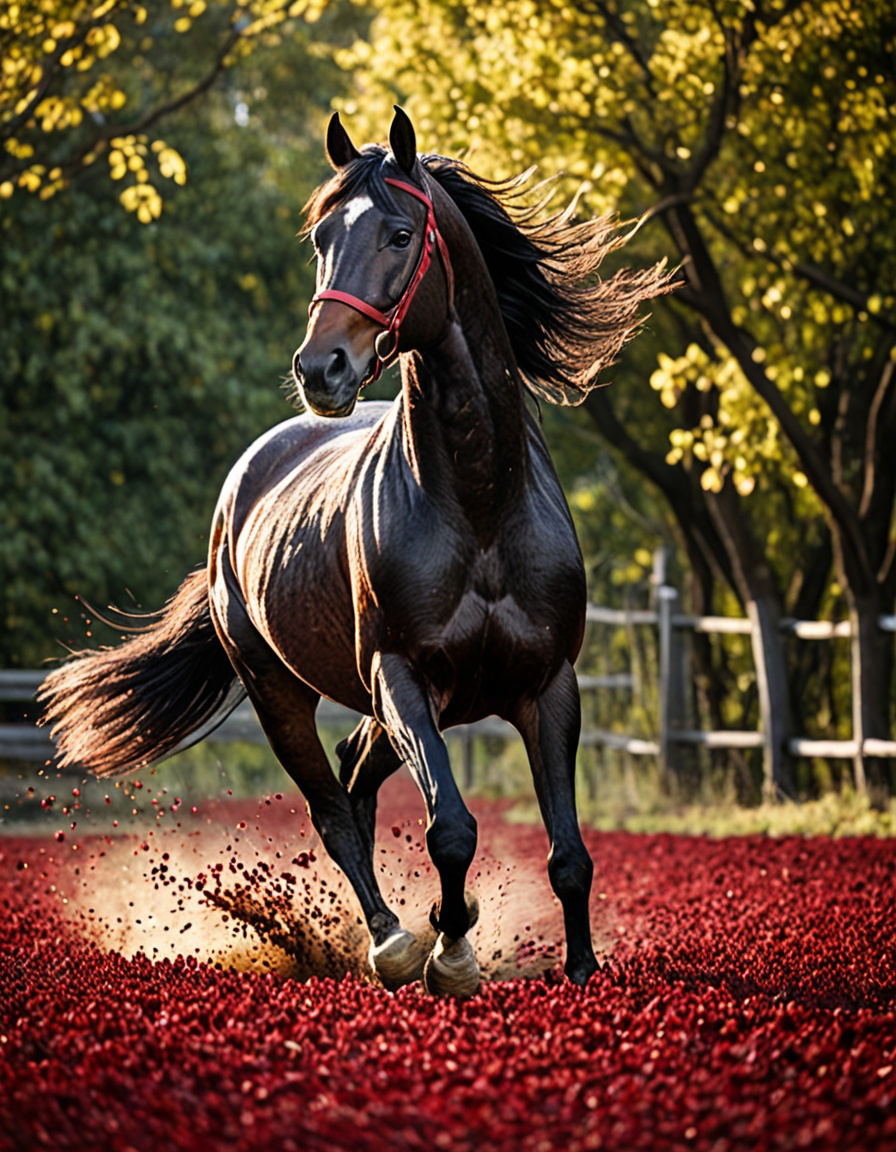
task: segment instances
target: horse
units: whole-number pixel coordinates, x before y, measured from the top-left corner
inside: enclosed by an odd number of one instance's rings
[[[336,113],[329,122],[325,150],[335,173],[306,204],[306,231],[317,257],[317,278],[305,336],[293,359],[294,382],[305,410],[262,435],[229,472],[214,513],[206,566],[189,574],[163,610],[118,646],[79,653],[47,675],[40,696],[61,765],[78,765],[106,777],[148,766],[205,736],[247,695],[276,756],[301,791],[321,842],[355,890],[369,935],[371,972],[387,990],[421,979],[432,995],[472,997],[480,986],[480,969],[467,934],[478,912],[464,884],[477,846],[477,825],[453,778],[442,730],[496,714],[516,727],[524,743],[549,843],[547,874],[564,916],[567,979],[583,986],[597,969],[588,916],[593,864],[578,826],[574,783],[581,706],[573,667],[583,638],[586,596],[585,568],[570,514],[541,432],[539,401],[579,403],[638,326],[641,303],[670,290],[664,265],[601,279],[595,273],[605,253],[623,242],[615,221],[574,222],[571,211],[550,215],[523,199],[529,175],[490,182],[456,159],[417,153],[415,129],[397,105],[386,144],[354,145]],[[441,888],[430,915],[436,944],[422,946],[382,898],[373,866],[377,790],[405,764],[426,806],[425,844]],[[315,710],[322,696],[355,710],[363,718],[338,748],[335,772],[315,730]],[[360,390],[398,360],[401,390],[392,404],[359,400]]]

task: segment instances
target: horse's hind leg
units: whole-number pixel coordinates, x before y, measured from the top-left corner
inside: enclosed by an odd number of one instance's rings
[[[348,795],[359,829],[366,842],[372,862],[374,849],[377,794],[382,783],[401,766],[401,761],[380,724],[371,717],[365,717],[348,738],[340,742],[336,750],[340,761],[339,778]]]
[[[381,895],[374,875],[370,848],[357,823],[348,796],[337,779],[317,735],[313,715],[319,698],[269,656],[262,671],[258,662],[254,662],[254,673],[241,676],[275,755],[303,793],[313,823],[329,856],[342,869],[358,897],[371,939],[371,962],[387,987],[396,987],[419,977],[424,957],[412,954],[416,943],[412,934],[405,932]]]
[[[566,975],[575,983],[584,985],[597,968],[591,940],[588,905],[594,865],[583,842],[577,819],[574,784],[575,762],[580,725],[580,705],[577,683],[571,666],[566,664],[540,697],[523,704],[512,718],[523,738],[529,757],[537,796],[550,841],[548,869],[552,887],[562,905],[567,943]]]
[[[395,654],[381,654],[374,663],[374,701],[378,719],[388,733],[398,758],[406,762],[423,796],[427,813],[426,844],[441,881],[441,899],[430,917],[439,935],[423,976],[428,989],[434,993],[461,997],[474,995],[480,984],[479,968],[466,935],[475,915],[465,900],[464,882],[475,852],[477,833],[475,820],[465,806],[453,778],[446,748],[436,724],[426,689],[405,660]]]

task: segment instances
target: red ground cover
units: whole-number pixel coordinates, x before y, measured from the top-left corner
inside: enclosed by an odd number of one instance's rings
[[[53,835],[0,838],[0,1146],[4,1149],[317,1149],[538,1152],[545,1150],[896,1149],[896,940],[894,913],[895,842],[870,840],[730,840],[592,833],[587,837],[597,865],[592,914],[603,968],[583,993],[559,979],[560,919],[546,885],[544,830],[505,823],[499,805],[476,803],[481,846],[475,879],[483,910],[473,938],[488,978],[478,997],[466,1003],[436,1001],[412,987],[392,996],[366,982],[363,938],[345,885],[318,852],[295,795],[188,809],[158,792],[141,834],[81,836],[78,821],[59,816]],[[421,926],[435,887],[423,850],[417,804],[397,785],[382,805],[380,854],[383,885],[404,907],[409,927]]]

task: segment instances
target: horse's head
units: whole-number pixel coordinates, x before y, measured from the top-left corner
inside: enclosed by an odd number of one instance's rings
[[[447,250],[438,230],[424,172],[417,159],[414,129],[405,113],[397,107],[390,132],[391,153],[376,146],[357,151],[335,113],[329,123],[326,151],[337,175],[312,198],[309,219],[317,260],[317,283],[305,339],[293,358],[293,373],[308,407],[321,416],[344,416],[352,411],[361,388],[402,352],[431,345],[445,333],[451,307],[452,277]]]

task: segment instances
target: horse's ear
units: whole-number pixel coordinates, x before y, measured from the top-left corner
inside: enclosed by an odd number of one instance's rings
[[[390,130],[390,146],[394,156],[399,165],[407,174],[411,174],[417,159],[415,131],[409,118],[402,108],[395,104],[393,121]]]
[[[349,137],[340,120],[338,112],[334,112],[328,124],[326,140],[326,150],[327,156],[332,166],[338,169],[361,155]]]

